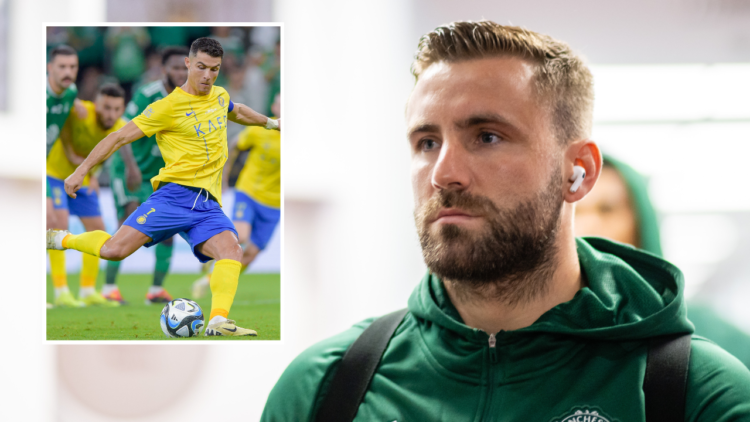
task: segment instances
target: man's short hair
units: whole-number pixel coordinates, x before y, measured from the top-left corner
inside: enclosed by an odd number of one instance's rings
[[[207,54],[212,57],[223,57],[224,52],[222,47],[220,43],[216,40],[211,38],[203,37],[195,40],[192,44],[190,48],[190,56],[196,56],[198,52],[203,52]]]
[[[455,22],[438,28],[422,37],[411,70],[416,79],[431,65],[438,62],[456,62],[480,58],[508,56],[522,58],[535,65],[534,87],[537,95],[544,105],[549,107],[554,133],[560,143],[565,144],[576,139],[582,139],[590,136],[592,122],[594,93],[592,75],[581,57],[573,52],[568,45],[549,36],[537,33],[518,27],[501,25],[487,20],[476,22]]]
[[[161,55],[162,61],[162,65],[165,65],[171,56],[187,57],[190,51],[186,47],[174,46],[170,46],[163,49]]]
[[[73,55],[77,56],[76,50],[71,47],[67,45],[62,44],[55,47],[50,51],[49,56],[49,62],[55,61],[54,60],[57,55]]]
[[[105,95],[110,97],[121,98],[125,99],[125,92],[123,88],[119,84],[113,83],[107,83],[100,86],[98,90],[98,95]]]

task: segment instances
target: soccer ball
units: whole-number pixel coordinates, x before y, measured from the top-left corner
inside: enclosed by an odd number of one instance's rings
[[[171,338],[182,337],[190,337],[199,335],[204,325],[204,315],[199,305],[195,302],[191,300],[183,298],[173,300],[165,305],[160,316],[160,323],[162,330],[166,336]]]

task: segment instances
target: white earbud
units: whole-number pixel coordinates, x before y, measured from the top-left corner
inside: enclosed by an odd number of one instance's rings
[[[586,171],[582,166],[576,165],[573,169],[573,174],[569,180],[570,182],[574,182],[570,188],[570,193],[575,193],[583,182],[586,175]]]

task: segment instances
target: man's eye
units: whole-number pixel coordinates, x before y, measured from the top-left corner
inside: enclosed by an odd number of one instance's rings
[[[498,142],[502,139],[499,136],[492,133],[485,132],[480,135],[480,141],[485,144],[489,144]]]
[[[430,139],[426,139],[421,142],[421,149],[426,151],[434,149],[437,145],[437,144],[434,140]]]

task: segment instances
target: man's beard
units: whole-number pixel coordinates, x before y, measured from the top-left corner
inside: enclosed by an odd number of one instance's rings
[[[527,302],[545,293],[555,268],[555,242],[560,226],[560,217],[563,199],[560,186],[561,174],[559,166],[545,188],[530,200],[510,209],[500,209],[488,198],[456,190],[442,190],[414,213],[425,262],[432,273],[452,284],[460,299],[469,300],[482,298],[501,301],[511,306]],[[442,208],[451,207],[485,219],[486,223],[479,234],[454,224],[443,224],[436,235],[430,232],[430,223]]]
[[[168,75],[170,74],[165,74],[166,76],[167,87],[165,87],[169,90],[172,90],[178,86],[176,82]]]

